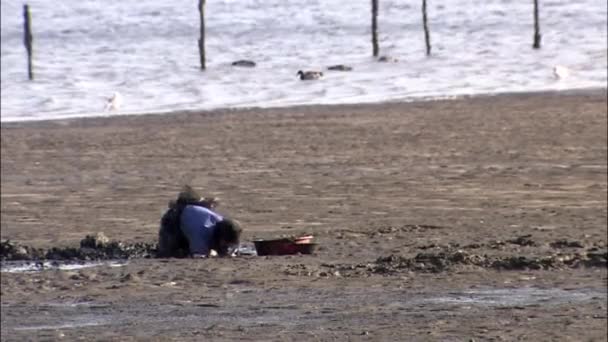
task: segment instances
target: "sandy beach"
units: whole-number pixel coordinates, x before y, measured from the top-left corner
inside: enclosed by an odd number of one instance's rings
[[[283,235],[313,234],[319,247],[314,255],[212,259],[135,259],[120,267],[102,266],[72,271],[47,271],[32,273],[1,273],[2,341],[73,339],[112,340],[325,341],[329,340],[456,341],[515,340],[606,341],[607,277],[605,258],[607,239],[607,98],[605,89],[566,93],[515,94],[423,102],[233,110],[1,124],[1,237],[37,247],[76,246],[85,235],[102,232],[112,239],[133,242],[155,241],[161,214],[184,183],[222,200],[219,211],[242,222],[245,242]],[[519,257],[537,260],[521,267],[511,262]],[[598,264],[591,255],[604,255]]]

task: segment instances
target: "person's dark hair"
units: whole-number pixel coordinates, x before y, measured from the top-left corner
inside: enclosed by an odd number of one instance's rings
[[[225,218],[216,224],[216,229],[214,235],[212,248],[221,256],[227,255],[229,246],[238,244],[240,240],[242,229],[239,224],[235,221],[230,219]]]

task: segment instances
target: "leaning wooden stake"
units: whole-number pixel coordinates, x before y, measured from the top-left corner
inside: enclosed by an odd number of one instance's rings
[[[379,50],[377,36],[377,26],[378,4],[378,0],[372,0],[372,38],[373,52],[373,56],[376,57],[378,56]]]
[[[541,37],[539,23],[539,15],[538,0],[534,0],[534,25],[535,29],[534,38],[533,48],[536,49],[540,49]]]
[[[200,38],[198,42],[199,48],[200,59],[201,69],[204,70],[206,69],[205,58],[206,60],[205,45],[205,13],[204,8],[205,4],[205,0],[199,0],[200,25]]]
[[[24,23],[24,43],[27,51],[28,59],[28,76],[29,80],[33,80],[32,52],[32,44],[33,40],[31,28],[31,18],[29,10],[29,5],[25,4],[23,7]]]
[[[423,18],[423,24],[425,36],[426,50],[427,57],[431,52],[430,38],[430,35],[427,23],[427,9],[426,0],[423,0],[422,6]]]

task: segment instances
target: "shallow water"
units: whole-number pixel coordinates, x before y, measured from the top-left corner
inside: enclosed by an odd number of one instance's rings
[[[96,261],[84,262],[49,261],[39,262],[28,262],[30,261],[23,262],[19,261],[3,262],[0,265],[0,272],[12,273],[33,272],[38,272],[48,270],[63,270],[68,271],[100,266],[121,267],[126,265],[127,261],[117,260],[109,261],[100,262]]]
[[[209,109],[222,107],[279,106],[302,104],[352,103],[444,97],[467,94],[605,87],[607,80],[607,3],[603,0],[564,1],[554,0],[541,1],[542,50],[531,49],[533,35],[532,2],[510,2],[502,0],[452,0],[429,3],[429,23],[433,53],[431,58],[425,57],[420,4],[392,0],[380,1],[379,36],[381,54],[398,57],[399,63],[378,63],[371,58],[369,1],[235,0],[212,1],[207,3],[207,71],[200,72],[197,46],[199,23],[196,1],[179,0],[169,3],[152,0],[132,1],[64,1],[60,3],[37,0],[30,1],[34,35],[34,82],[27,81],[25,50],[22,41],[22,1],[1,1],[1,86],[2,122],[83,116],[175,111],[182,109]],[[323,81],[302,82],[295,76],[298,69],[322,69],[333,64],[346,64],[355,68],[353,72],[327,72]],[[105,101],[114,91],[121,94],[123,105],[115,112],[104,112]],[[252,59],[259,65],[252,69],[235,69],[229,64],[236,59]],[[556,79],[551,71],[554,65],[562,65],[571,71],[568,77]]]
[[[110,322],[106,319],[102,319],[94,314],[89,316],[81,316],[69,322],[51,325],[39,325],[27,326],[15,327],[14,330],[21,331],[49,330],[66,329],[70,329],[91,326],[95,326],[107,324]]]
[[[556,304],[589,300],[594,297],[602,294],[589,291],[568,291],[561,289],[553,288],[545,289],[530,287],[522,288],[488,289],[473,290],[449,293],[445,295],[431,297],[420,300],[420,303],[432,303],[454,305],[489,306],[493,307],[508,306],[522,306],[542,304]]]
[[[340,311],[331,306],[348,306],[358,302],[360,307],[377,305],[382,301],[388,310],[404,315],[420,315],[426,312],[449,311],[446,305],[457,305],[466,309],[474,307],[481,309],[490,308],[538,306],[548,307],[568,303],[582,303],[598,299],[606,300],[606,293],[596,289],[565,290],[556,288],[521,287],[523,288],[489,288],[447,293],[415,293],[400,291],[384,291],[375,294],[373,288],[357,291],[347,290],[341,297],[328,299],[326,292],[312,289],[306,291],[306,296],[294,297],[292,292],[272,291],[277,296],[275,303],[252,307],[241,307],[241,296],[260,296],[254,288],[235,294],[234,302],[238,306],[206,306],[193,302],[180,302],[179,305],[167,304],[155,305],[155,312],[150,312],[147,304],[133,304],[123,310],[114,305],[106,305],[92,302],[76,303],[70,302],[41,304],[37,306],[54,311],[61,321],[49,320],[48,316],[36,316],[29,322],[12,322],[16,325],[3,323],[3,327],[15,330],[73,329],[87,326],[128,324],[137,322],[138,324],[173,323],[183,326],[203,324],[208,326],[213,324],[234,323],[241,325],[251,325],[268,324],[286,326],[301,324],[321,324],[333,315],[339,315]],[[3,308],[6,312],[12,308],[19,310],[25,308],[4,303]],[[309,310],[310,306],[319,308],[316,313],[302,313]]]

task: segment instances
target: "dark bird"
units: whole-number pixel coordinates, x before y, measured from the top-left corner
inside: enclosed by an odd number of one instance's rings
[[[297,75],[299,75],[301,80],[317,80],[323,77],[323,73],[318,71],[305,71],[299,70],[297,73]]]
[[[237,60],[232,63],[232,66],[247,67],[255,67],[256,65],[257,64],[253,61],[249,60]]]
[[[328,70],[337,71],[352,71],[353,69],[352,67],[340,64],[341,65],[334,65],[330,66],[327,68]]]
[[[382,56],[378,58],[378,62],[393,63],[399,62],[398,61],[398,59],[394,57],[388,56]]]

